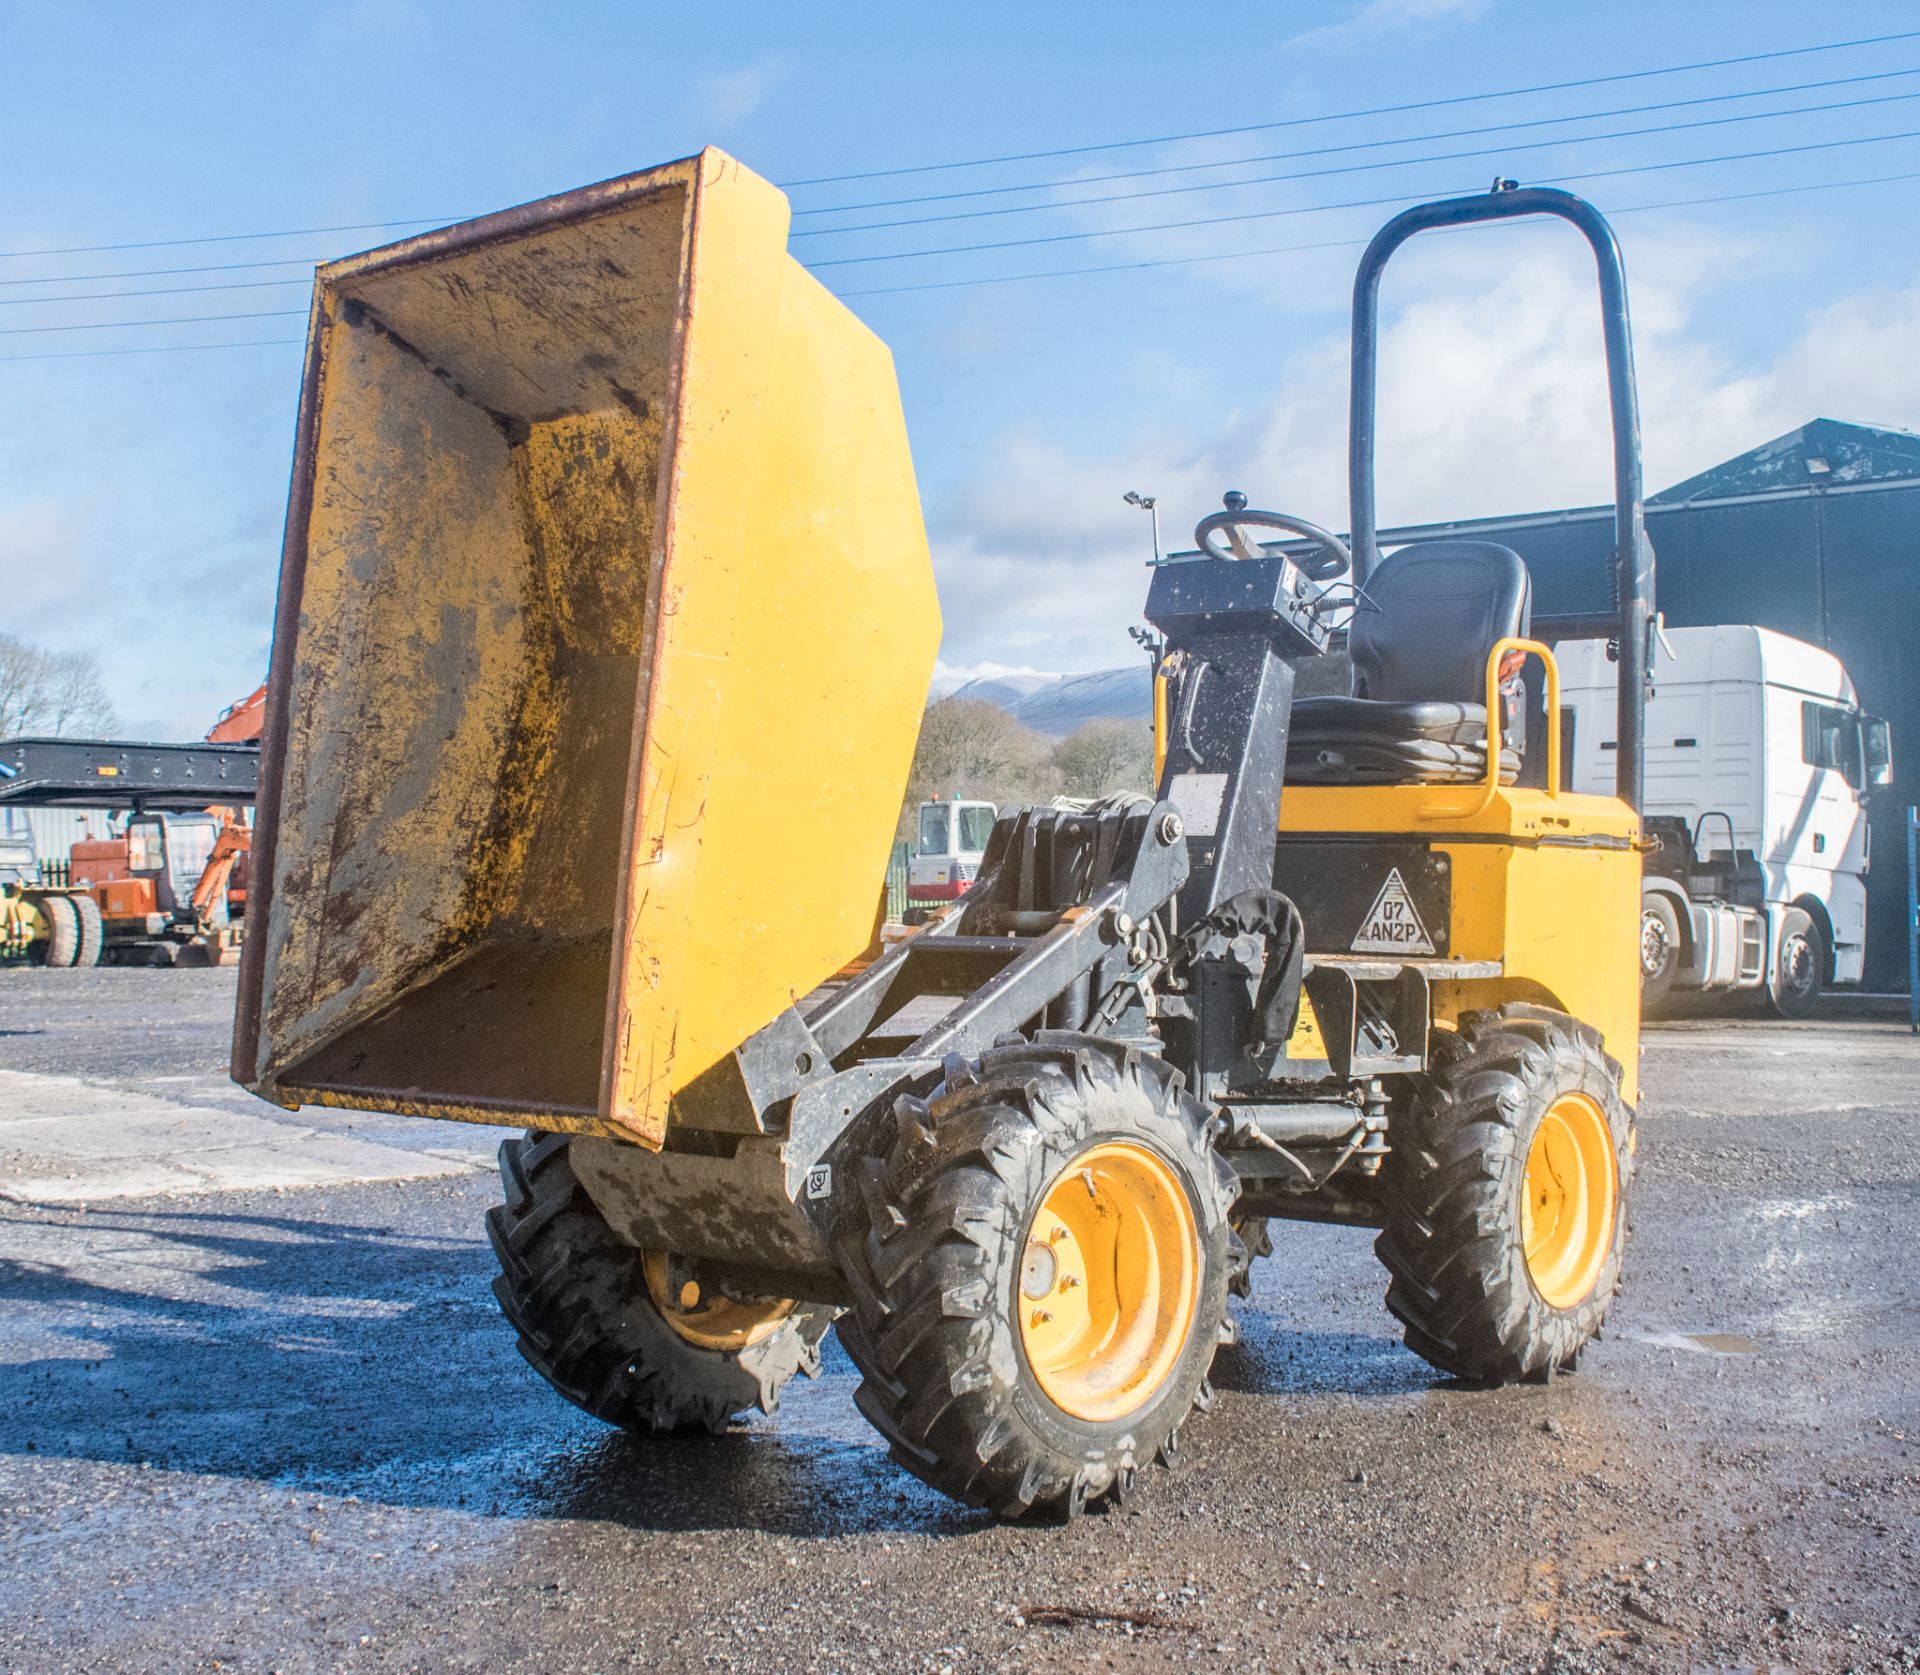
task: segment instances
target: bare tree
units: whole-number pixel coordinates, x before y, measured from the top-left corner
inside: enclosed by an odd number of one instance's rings
[[[85,652],[56,653],[0,633],[0,739],[26,735],[81,736],[110,734],[117,725],[117,717],[105,689],[96,659]]]
[[[1061,790],[1075,797],[1098,797],[1122,790],[1151,791],[1153,740],[1151,727],[1117,719],[1098,719],[1087,722],[1054,745],[1049,761]]]
[[[935,701],[926,709],[910,782],[916,799],[930,795],[1019,799],[1036,788],[1037,773],[1045,751],[1045,740],[990,702],[950,697]]]

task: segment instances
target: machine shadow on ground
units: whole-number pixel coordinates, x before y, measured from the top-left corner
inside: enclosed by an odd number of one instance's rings
[[[749,1528],[804,1537],[880,1531],[965,1535],[990,1521],[931,1491],[893,1463],[852,1404],[858,1377],[833,1338],[824,1345],[823,1378],[790,1386],[780,1414],[717,1436],[646,1437],[608,1431],[559,1402],[522,1362],[490,1296],[491,1260],[480,1240],[293,1215],[184,1209],[91,1209],[82,1217],[12,1219],[35,1255],[0,1257],[0,1297],[31,1319],[38,1354],[0,1367],[0,1450],[245,1480],[393,1506],[522,1519],[587,1520],[662,1531]],[[1404,1398],[1434,1387],[1436,1376],[1388,1333],[1299,1330],[1260,1297],[1239,1307],[1240,1341],[1217,1356],[1213,1380],[1221,1390],[1269,1400],[1328,1396]],[[92,1252],[76,1261],[67,1254],[82,1226]]]

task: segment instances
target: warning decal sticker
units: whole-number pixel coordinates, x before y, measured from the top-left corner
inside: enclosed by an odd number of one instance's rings
[[[1435,955],[1436,949],[1421,919],[1399,870],[1396,866],[1390,872],[1351,945],[1353,952],[1404,955]]]

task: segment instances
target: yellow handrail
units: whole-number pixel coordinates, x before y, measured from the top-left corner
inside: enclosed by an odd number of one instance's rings
[[[1160,784],[1168,749],[1168,696],[1169,676],[1156,667],[1152,679],[1153,755],[1153,781],[1156,789]]]
[[[1499,790],[1502,743],[1500,692],[1500,666],[1507,652],[1515,650],[1539,657],[1546,676],[1547,746],[1546,790],[1553,797],[1560,795],[1562,746],[1559,669],[1552,651],[1545,643],[1512,636],[1499,639],[1489,653],[1486,668],[1486,775],[1481,785],[1478,800],[1469,808],[1422,809],[1421,819],[1474,819],[1491,805]]]

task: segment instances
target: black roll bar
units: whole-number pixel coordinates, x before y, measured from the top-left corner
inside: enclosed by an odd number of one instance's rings
[[[1554,216],[1574,224],[1591,246],[1597,266],[1612,425],[1616,524],[1612,584],[1619,663],[1617,734],[1617,794],[1638,812],[1642,804],[1645,715],[1655,591],[1654,555],[1645,530],[1638,413],[1625,273],[1615,234],[1599,210],[1578,196],[1553,188],[1515,188],[1503,182],[1488,194],[1437,201],[1410,208],[1390,220],[1372,240],[1359,263],[1353,293],[1349,467],[1351,545],[1354,577],[1362,586],[1378,561],[1374,469],[1377,403],[1378,295],[1381,274],[1389,257],[1414,234],[1431,229],[1540,215]]]

